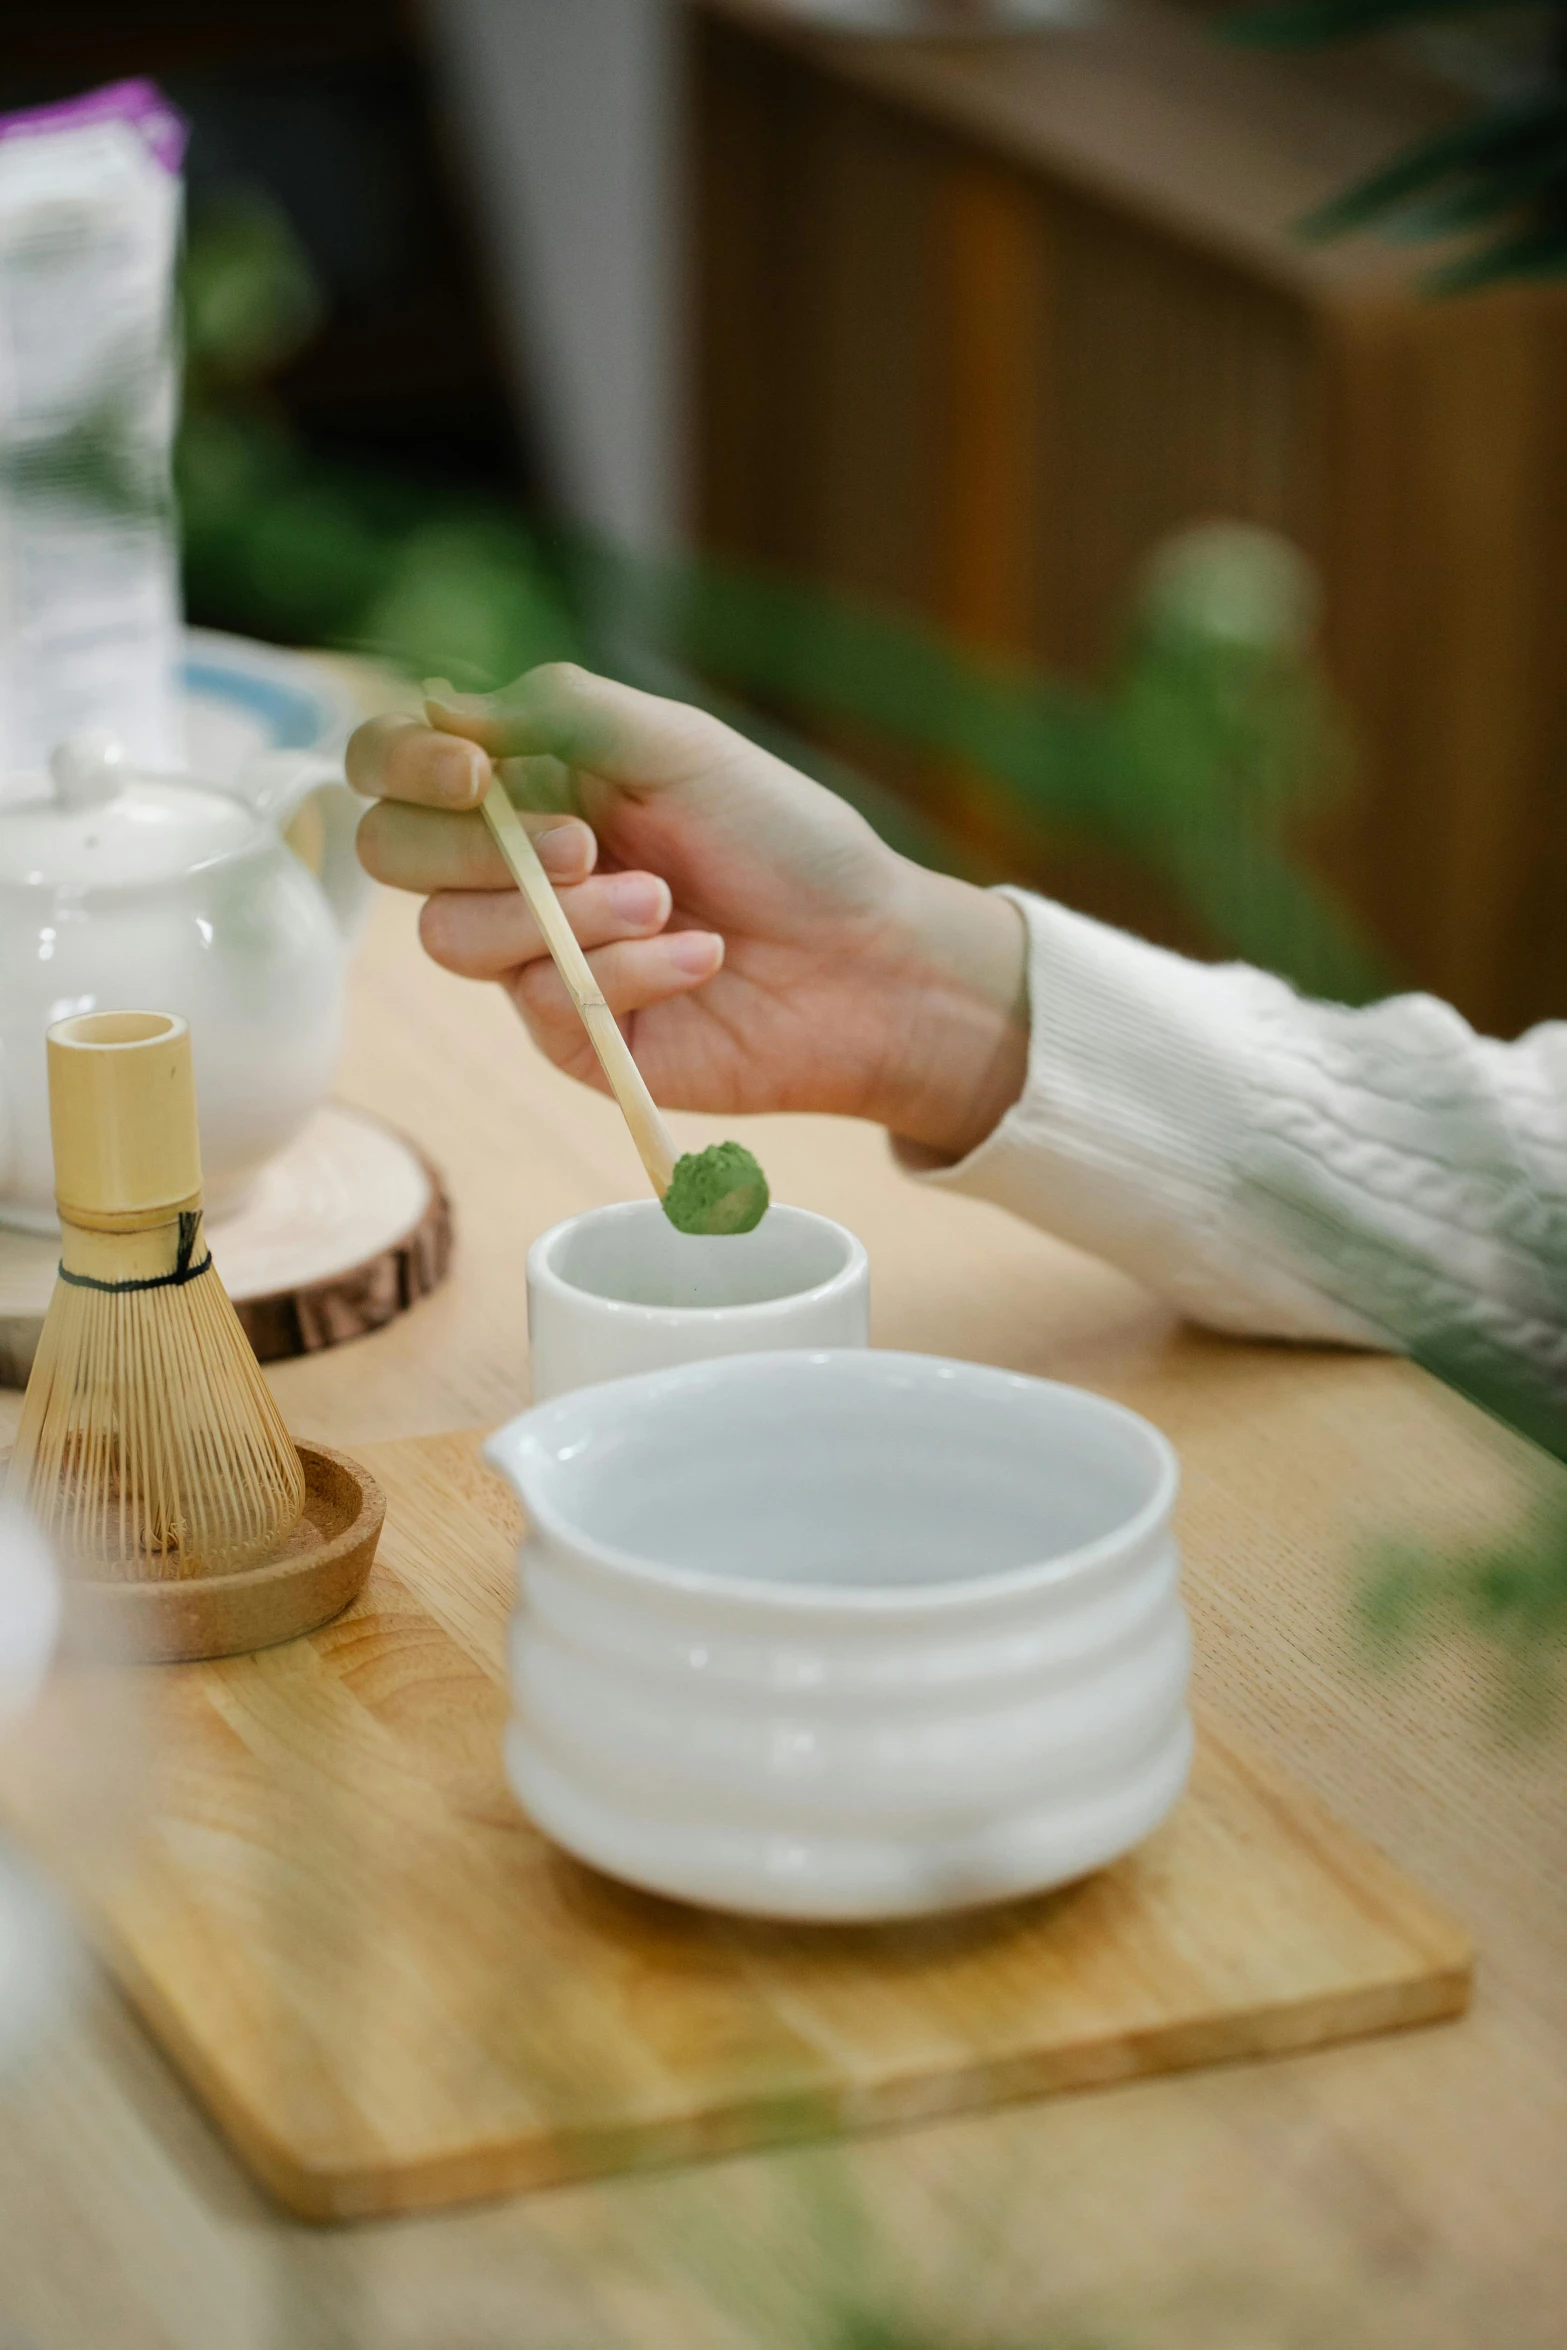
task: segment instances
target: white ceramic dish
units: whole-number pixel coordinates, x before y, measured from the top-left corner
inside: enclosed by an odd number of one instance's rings
[[[868,1343],[869,1273],[865,1248],[846,1228],[802,1208],[774,1204],[754,1233],[705,1239],[679,1233],[652,1198],[591,1210],[552,1227],[529,1250],[527,1284],[534,1401],[539,1403],[574,1388],[706,1358],[795,1347],[853,1347]]]
[[[193,771],[232,783],[252,757],[261,752],[308,751],[339,755],[362,713],[347,687],[319,663],[282,648],[217,631],[189,628],[184,632],[181,687],[186,763]]]
[[[1084,1391],[913,1354],[832,1351],[754,1355],[585,1388],[522,1416],[490,1439],[486,1455],[514,1484],[529,1515],[511,1657],[516,1709],[508,1734],[508,1774],[526,1810],[556,1842],[612,1875],[657,1892],[742,1913],[862,1921],[977,1905],[1060,1885],[1109,1862],[1148,1835],[1177,1800],[1189,1768],[1188,1644],[1171,1523],[1178,1469],[1166,1440],[1134,1414]]]

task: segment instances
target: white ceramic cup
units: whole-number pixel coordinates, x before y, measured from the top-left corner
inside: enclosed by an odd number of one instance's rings
[[[1092,1394],[975,1365],[889,1352],[800,1352],[689,1366],[577,1391],[520,1417],[490,1439],[485,1453],[521,1494],[528,1520],[510,1654],[516,1707],[506,1740],[510,1782],[537,1825],[569,1851],[620,1879],[678,1898],[752,1914],[849,1921],[955,1909],[1048,1889],[1106,1864],[1145,1838],[1179,1797],[1190,1761],[1189,1644],[1171,1525],[1177,1462],[1163,1436],[1131,1412]]]
[[[711,1357],[790,1348],[862,1347],[868,1344],[869,1270],[864,1246],[844,1227],[798,1206],[774,1205],[752,1233],[707,1239],[681,1234],[671,1225],[657,1201],[650,1199],[593,1209],[554,1226],[534,1243],[528,1258],[527,1285],[534,1399],[537,1404],[575,1388]]]

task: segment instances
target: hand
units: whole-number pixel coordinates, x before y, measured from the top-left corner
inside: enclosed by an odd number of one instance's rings
[[[717,1111],[814,1110],[866,1117],[943,1156],[959,1157],[985,1136],[1021,1090],[1027,1052],[1023,922],[1009,901],[901,859],[842,801],[707,714],[560,663],[534,670],[498,696],[447,695],[426,705],[435,726],[406,718],[380,718],[359,729],[347,749],[350,781],[379,802],[360,824],[359,854],[372,876],[427,896],[420,927],[425,949],[448,970],[505,985],[542,1050],[566,1072],[603,1089],[597,1060],[527,909],[476,810],[496,763],[655,1097],[667,1107]]]

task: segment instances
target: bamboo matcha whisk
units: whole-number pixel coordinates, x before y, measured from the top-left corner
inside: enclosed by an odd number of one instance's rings
[[[277,1551],[300,1518],[306,1492],[300,1462],[206,1247],[189,1033],[182,1018],[126,1011],[78,1016],[51,1027],[47,1041],[56,1196],[63,1231],[59,1276],[39,1343],[5,1491],[36,1517],[70,1569],[104,1580],[161,1580],[234,1573]]]

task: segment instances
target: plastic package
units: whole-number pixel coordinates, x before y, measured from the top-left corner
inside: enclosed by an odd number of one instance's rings
[[[114,84],[72,101],[0,118],[0,778],[41,770],[54,744],[85,729],[110,728],[140,765],[180,765],[178,572],[169,460],[176,413],[175,267],[180,229],[184,123],[149,81]]]

